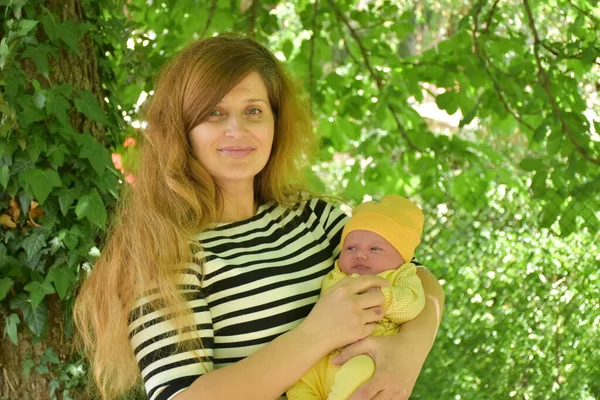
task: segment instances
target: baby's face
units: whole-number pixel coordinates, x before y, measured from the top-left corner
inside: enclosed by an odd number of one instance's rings
[[[404,260],[400,253],[387,241],[379,235],[370,231],[362,230],[357,230],[351,232],[347,235],[343,244],[339,262],[340,269],[347,274],[351,274],[356,273],[361,275],[366,274],[376,274],[388,270],[396,269],[404,264]]]

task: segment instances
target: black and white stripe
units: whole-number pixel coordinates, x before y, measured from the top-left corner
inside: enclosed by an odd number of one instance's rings
[[[168,315],[160,312],[160,301],[153,293],[138,301],[130,317],[130,339],[140,367],[149,399],[154,400],[169,399],[188,386],[203,373],[228,365],[247,357],[278,336],[295,327],[308,315],[319,295],[322,279],[333,268],[333,262],[339,251],[338,246],[342,229],[347,217],[337,208],[320,199],[312,199],[292,208],[271,204],[261,205],[254,217],[244,221],[220,225],[199,234],[203,254],[196,255],[205,260],[203,267],[193,264],[182,270],[180,288],[194,314],[195,329],[201,334],[204,349],[197,345],[197,351],[204,362],[200,364],[192,352],[179,352],[174,348],[177,339]]]

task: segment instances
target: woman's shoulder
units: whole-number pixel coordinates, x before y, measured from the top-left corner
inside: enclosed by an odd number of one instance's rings
[[[318,195],[307,191],[297,192],[295,206],[308,207],[313,212],[320,215],[324,213],[333,213],[339,215],[345,215],[348,213],[343,210],[343,201],[340,199],[332,196]]]

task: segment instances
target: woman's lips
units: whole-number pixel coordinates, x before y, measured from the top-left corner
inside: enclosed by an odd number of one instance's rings
[[[229,146],[231,147],[227,147],[219,148],[218,151],[223,154],[229,156],[240,158],[244,157],[250,154],[254,149],[253,147],[241,146]]]

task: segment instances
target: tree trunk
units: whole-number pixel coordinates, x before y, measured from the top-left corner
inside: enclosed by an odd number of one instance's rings
[[[16,346],[6,337],[0,341],[0,399],[19,400],[45,400],[50,399],[50,381],[53,375],[46,373],[40,374],[37,368],[43,366],[42,357],[48,347],[52,347],[61,362],[65,362],[72,350],[71,343],[65,338],[63,326],[63,308],[62,303],[56,295],[45,297],[50,310],[49,328],[46,332],[42,341],[27,333],[19,332],[18,337],[18,342]],[[4,326],[3,318],[0,318],[0,323]],[[53,366],[45,364],[51,370]]]
[[[24,327],[23,316],[19,315],[20,320],[18,338],[18,344],[14,345],[6,335],[0,341],[0,400],[44,400],[53,398],[62,399],[62,391],[55,393],[56,398],[51,396],[51,381],[60,379],[53,370],[54,365],[43,364],[41,359],[47,348],[51,347],[58,356],[61,363],[70,357],[73,351],[71,338],[66,338],[64,327],[64,314],[66,305],[55,294],[45,297],[50,312],[49,325],[41,340]],[[88,33],[79,41],[80,55],[77,55],[62,47],[58,57],[49,57],[50,73],[50,81],[52,85],[71,84],[76,91],[87,90],[93,93],[99,101],[100,105],[104,104],[98,60],[91,35]],[[81,0],[46,0],[42,5],[51,12],[59,23],[68,20],[76,22],[86,21]],[[90,132],[100,143],[104,142],[104,128],[100,125],[74,110],[69,114],[72,127],[77,132]],[[51,85],[47,79],[41,76],[32,60],[27,58],[23,60],[22,67],[29,81],[36,79],[43,87]],[[0,308],[0,328],[4,329],[6,316],[10,315],[10,310]],[[40,43],[48,40],[40,23],[37,32],[37,38]],[[38,6],[38,16],[42,15],[43,9]],[[49,373],[44,372],[44,365],[50,369]]]

